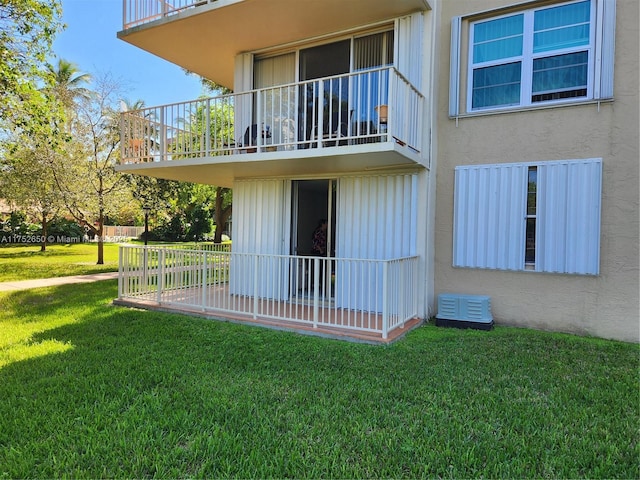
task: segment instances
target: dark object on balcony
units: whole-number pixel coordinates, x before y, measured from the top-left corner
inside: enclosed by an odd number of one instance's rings
[[[345,145],[347,140],[339,141],[340,138],[348,137],[348,127],[346,111],[340,112],[336,111],[332,113],[330,122],[328,118],[324,119],[322,136],[323,146],[338,145]],[[311,140],[315,141],[321,138],[318,132],[318,126],[314,126],[312,130]]]
[[[258,124],[254,124],[246,129],[244,136],[244,146],[256,146],[258,143]],[[263,139],[271,138],[270,126],[266,125],[262,125],[261,134]],[[262,142],[263,146],[266,142]]]

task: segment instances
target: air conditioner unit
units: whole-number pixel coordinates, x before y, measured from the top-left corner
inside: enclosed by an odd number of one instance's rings
[[[436,316],[436,325],[440,326],[462,328],[471,328],[485,330],[489,330],[493,328],[493,318],[491,312],[491,301],[489,296],[458,294],[445,293],[438,296],[438,313]]]

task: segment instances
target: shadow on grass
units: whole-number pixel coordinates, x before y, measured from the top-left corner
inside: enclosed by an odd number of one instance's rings
[[[413,331],[402,341],[388,347],[357,344],[171,314],[114,307],[109,304],[116,295],[116,281],[67,286],[1,295],[2,321],[24,326],[37,321],[45,322],[24,341],[36,345],[51,341],[71,346],[66,351],[15,362],[0,368],[0,476],[12,477],[263,477],[506,477],[638,477],[638,401],[638,351],[635,345],[500,327],[491,332],[449,330],[426,326]]]

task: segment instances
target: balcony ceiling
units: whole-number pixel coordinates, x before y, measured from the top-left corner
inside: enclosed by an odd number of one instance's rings
[[[123,173],[129,173],[164,179],[231,187],[235,179],[276,177],[299,178],[309,177],[324,178],[352,173],[373,173],[382,171],[415,170],[423,168],[418,154],[391,142],[375,144],[369,144],[347,147],[338,147],[266,153],[222,156],[158,162],[118,165],[117,170]]]
[[[417,11],[429,9],[428,0],[219,0],[202,6],[188,9],[174,15],[124,30],[117,34],[120,39],[224,86],[233,88],[234,74],[234,59],[237,54],[277,46],[281,46],[385,21]]]

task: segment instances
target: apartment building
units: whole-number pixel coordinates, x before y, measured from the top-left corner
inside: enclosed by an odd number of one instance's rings
[[[234,93],[122,113],[121,172],[232,187],[234,192],[232,252],[129,247],[122,250],[119,303],[166,308],[368,341],[389,341],[437,313],[437,296],[442,293],[488,295],[496,323],[638,341],[638,2],[609,0],[511,2],[494,0],[303,1],[281,0],[125,0],[121,39],[231,89]],[[324,253],[315,251],[312,237],[323,222]]]

